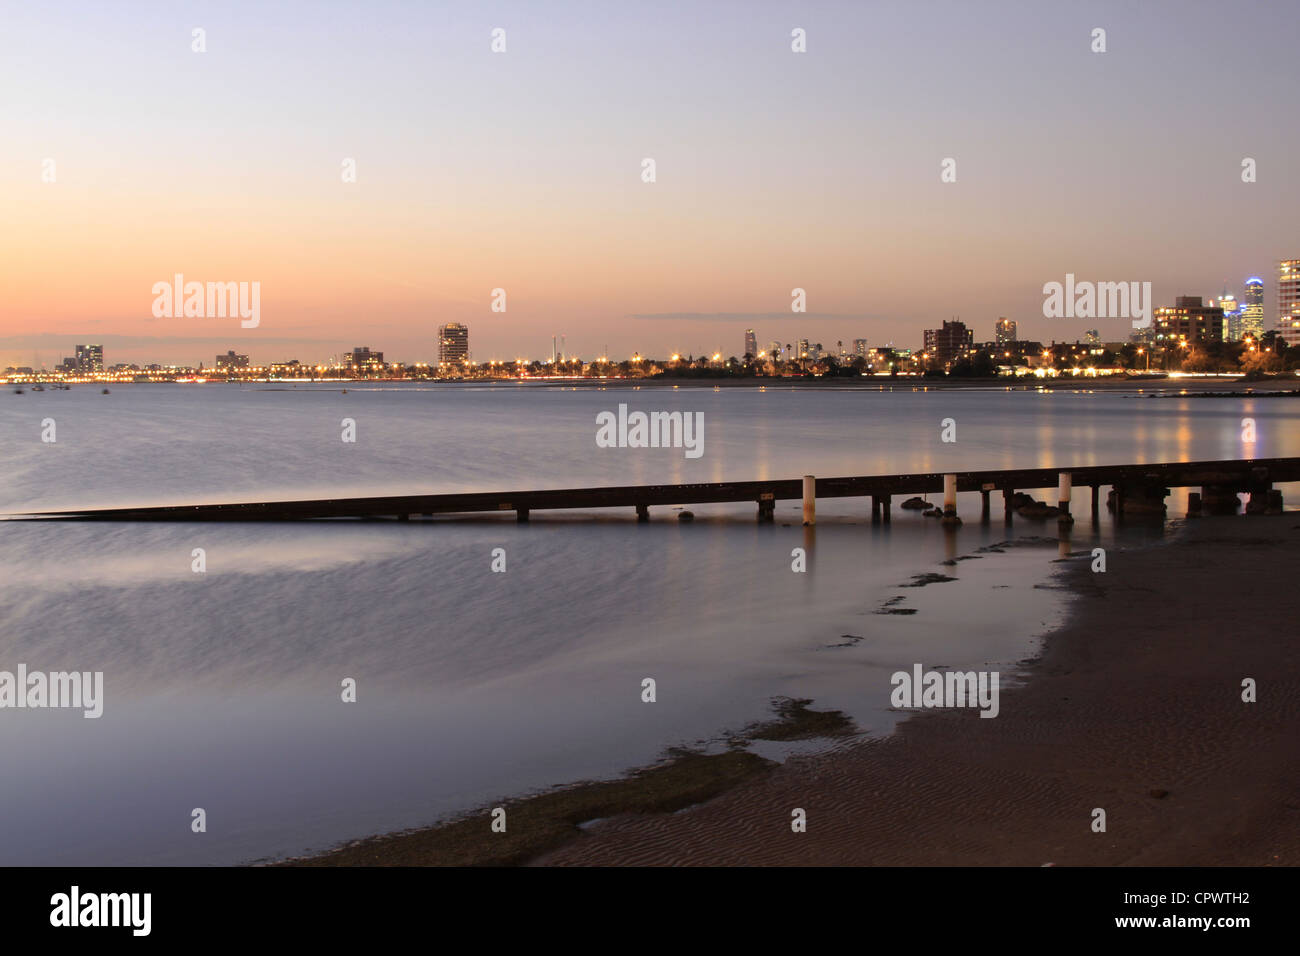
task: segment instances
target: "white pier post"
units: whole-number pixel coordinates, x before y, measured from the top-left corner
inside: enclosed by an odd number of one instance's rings
[[[957,479],[955,474],[945,474],[943,478],[943,514],[940,522],[946,526],[955,526],[961,523],[956,511]]]
[[[1074,523],[1070,512],[1070,504],[1072,484],[1072,474],[1064,472],[1059,473],[1058,506],[1059,511],[1058,522],[1064,524]]]

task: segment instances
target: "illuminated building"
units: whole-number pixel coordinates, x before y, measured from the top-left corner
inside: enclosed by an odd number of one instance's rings
[[[1224,340],[1229,341],[1239,341],[1242,333],[1241,324],[1242,315],[1234,296],[1225,289],[1221,296],[1218,304],[1224,315]]]
[[[1224,316],[1222,310],[1214,306],[1204,305],[1200,296],[1178,296],[1174,307],[1161,307],[1154,310],[1152,325],[1155,342],[1187,341],[1190,345],[1200,342],[1223,342]]]
[[[944,321],[941,329],[929,329],[924,331],[924,352],[944,365],[948,365],[964,354],[972,345],[973,335],[961,321]]]
[[[439,327],[439,363],[444,364],[460,363],[468,360],[469,355],[468,334],[468,327],[464,324],[452,322]]]
[[[104,372],[103,353],[103,346],[98,344],[77,344],[75,348],[75,365],[79,372]]]
[[[215,365],[217,369],[227,368],[231,369],[238,368],[247,368],[249,365],[249,356],[236,354],[233,350],[229,350],[225,355],[217,355],[215,361]]]
[[[1300,344],[1300,259],[1279,261],[1278,307],[1276,327],[1289,348]]]
[[[1257,277],[1251,277],[1246,280],[1245,289],[1245,299],[1241,309],[1241,337],[1249,336],[1257,341],[1264,334],[1263,295],[1263,281]]]
[[[383,353],[374,351],[367,347],[355,347],[350,355],[344,357],[344,364],[348,366],[354,371],[363,371],[378,370],[382,371],[384,363]]]

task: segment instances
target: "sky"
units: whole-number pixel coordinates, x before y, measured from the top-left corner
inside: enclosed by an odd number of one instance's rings
[[[363,344],[404,362],[435,361],[438,325],[466,322],[474,359],[549,358],[553,334],[583,357],[743,352],[743,330],[754,327],[760,340],[920,345],[922,330],[958,316],[986,341],[999,315],[1018,320],[1022,338],[1073,341],[1095,327],[1109,340],[1127,337],[1128,319],[1045,319],[1043,285],[1071,274],[1096,281],[1150,281],[1157,306],[1184,294],[1214,297],[1260,274],[1271,319],[1277,259],[1300,257],[1295,7],[1281,2],[690,2],[59,3],[0,3],[0,365],[55,364],[79,342],[104,343],[106,362],[199,363],[231,348],[261,363],[295,358],[316,363]],[[245,329],[234,317],[154,317],[154,284],[180,273],[190,282],[260,282],[259,324]],[[1256,159],[1257,182],[1242,183],[1242,158]],[[806,313],[791,312],[792,289],[806,290]],[[956,159],[956,182],[940,182],[943,159]],[[806,53],[791,51],[793,29],[806,30]],[[1106,30],[1106,53],[1091,52],[1096,27]],[[495,28],[504,29],[506,52],[491,52]],[[493,289],[505,289],[505,312],[492,311]],[[194,28],[204,29],[206,52],[193,52]],[[655,182],[643,182],[643,159],[655,160]],[[343,182],[346,159],[355,160],[356,182]]]

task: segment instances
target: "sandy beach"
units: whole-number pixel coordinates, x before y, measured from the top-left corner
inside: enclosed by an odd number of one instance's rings
[[[1224,518],[1193,520],[1167,545],[1108,555],[1108,572],[1094,575],[1084,560],[1063,568],[1059,583],[1076,594],[1068,624],[1047,638],[1042,655],[1026,667],[1024,685],[1003,691],[1000,716],[981,720],[974,710],[927,711],[904,722],[895,734],[815,757],[795,758],[704,803],[674,814],[623,815],[593,824],[570,843],[531,861],[535,865],[1295,865],[1300,855],[1300,652],[1295,625],[1300,610],[1300,514]],[[791,809],[807,810],[807,833],[791,832]],[[1257,681],[1258,702],[1242,702],[1242,680]],[[1092,810],[1106,810],[1106,833],[1092,832]]]

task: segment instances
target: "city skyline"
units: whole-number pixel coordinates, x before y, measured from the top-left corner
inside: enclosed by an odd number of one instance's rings
[[[959,322],[971,331],[968,337],[975,343],[997,344],[1030,338],[1019,333],[1020,321],[1002,314],[992,321],[989,336],[979,335],[980,323],[966,320],[957,315],[916,331],[915,339],[880,341],[857,335],[847,339],[827,339],[838,344],[827,349],[815,334],[794,336],[789,343],[774,338],[766,347],[758,345],[759,333],[753,328],[743,329],[744,345],[739,352],[725,348],[666,348],[661,355],[637,348],[622,356],[602,350],[594,355],[569,349],[566,356],[585,360],[618,362],[634,356],[664,359],[676,354],[705,357],[716,354],[726,358],[742,358],[748,351],[756,358],[789,352],[806,355],[811,344],[823,346],[824,354],[851,357],[869,347],[919,351],[930,348],[931,337],[951,322]],[[1215,296],[1199,296],[1207,311],[1224,311],[1223,341],[1233,341],[1248,335],[1257,340],[1263,332],[1275,331],[1292,346],[1300,337],[1300,322],[1282,323],[1282,314],[1300,315],[1300,259],[1278,259],[1277,312],[1270,318],[1264,308],[1265,284],[1257,275],[1248,276],[1242,283],[1243,297],[1238,299],[1229,283]],[[453,322],[438,326],[431,348],[432,358],[425,354],[415,357],[394,356],[390,361],[411,366],[446,364],[470,360],[486,363],[554,362],[561,335],[552,336],[551,358],[519,348],[479,359],[469,346],[468,324]],[[245,365],[265,367],[299,360],[305,365],[340,367],[356,361],[355,354],[370,347],[339,348],[325,356],[304,353],[305,357],[281,354],[251,358],[253,352],[238,355]],[[1,363],[2,368],[56,368],[82,365],[81,349],[96,348],[100,370],[104,367],[102,342],[91,345],[77,343],[67,346],[54,366],[36,354],[33,361]],[[155,366],[200,369],[214,364],[207,361],[162,361],[155,358],[123,358],[109,366]],[[1108,339],[1095,328],[1082,329],[1074,338],[1046,339],[1051,343],[1140,340],[1142,336],[1122,327],[1123,335]],[[1190,296],[1179,294],[1168,304],[1156,305],[1157,313],[1177,308]],[[236,356],[235,349],[228,349],[214,361],[218,369],[228,357]],[[230,340],[230,336],[211,340],[219,344]],[[383,362],[382,350],[376,361]],[[1083,324],[1096,320],[1080,319]]]
[[[917,29],[906,6],[756,4],[701,12],[610,10],[596,29],[581,4],[440,12],[377,4],[372,31],[349,30],[344,12],[289,4],[270,13],[250,3],[202,13],[206,51],[191,50],[192,14],[145,5],[115,12],[73,3],[52,30],[47,14],[16,10],[0,40],[0,78],[44,91],[40,120],[8,107],[0,195],[7,211],[0,296],[0,366],[26,364],[90,339],[127,361],[189,362],[230,348],[259,360],[344,353],[361,337],[410,362],[434,357],[437,327],[455,322],[474,326],[478,356],[544,355],[552,335],[583,355],[731,349],[735,324],[767,338],[914,342],[946,316],[980,327],[1005,314],[1027,339],[1122,338],[1125,321],[1043,319],[1041,285],[1070,272],[1096,280],[1149,280],[1160,303],[1191,293],[1217,298],[1223,275],[1275,277],[1274,263],[1297,252],[1285,211],[1300,205],[1300,184],[1283,174],[1300,138],[1287,124],[1247,123],[1236,137],[1206,139],[1193,131],[1249,102],[1261,117],[1288,113],[1287,38],[1272,9],[1195,3],[1076,11],[1017,7],[1015,17],[938,3],[922,43],[896,43]],[[201,281],[262,283],[262,318],[255,329],[226,319],[154,317],[150,288],[179,272]],[[1252,54],[1224,72],[1182,69],[1189,46],[1204,36],[1251,36]],[[1108,52],[1091,52],[1090,30],[1108,30]],[[491,29],[507,30],[508,52],[491,53]],[[789,312],[794,288],[806,290],[807,313]],[[790,33],[807,30],[807,53],[791,52]],[[1258,161],[1258,181],[1242,181],[1244,158]],[[939,179],[945,159],[955,158],[956,182]],[[655,159],[655,181],[642,181],[643,159]],[[508,292],[508,307],[493,312],[495,290]]]

